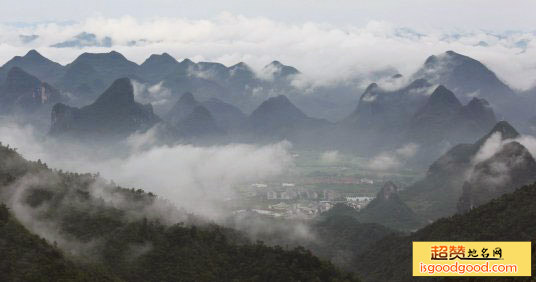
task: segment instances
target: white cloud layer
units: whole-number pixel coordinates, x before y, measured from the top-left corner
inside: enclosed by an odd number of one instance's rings
[[[403,164],[415,156],[418,150],[418,145],[414,143],[409,143],[393,151],[388,151],[382,152],[371,159],[368,163],[367,167],[373,170],[384,171],[396,169],[400,168]]]
[[[523,89],[533,86],[536,80],[536,32],[508,32],[496,33],[480,30],[453,30],[426,28],[407,28],[384,21],[370,21],[362,25],[340,25],[309,21],[294,23],[261,17],[249,17],[228,13],[222,13],[218,16],[197,20],[175,17],[139,18],[127,16],[114,18],[92,17],[74,23],[47,23],[24,25],[0,24],[0,62],[4,62],[16,55],[22,55],[31,48],[36,48],[45,55],[64,64],[69,63],[82,52],[106,52],[112,49],[117,50],[133,61],[140,63],[152,53],[167,52],[179,59],[188,57],[196,61],[215,61],[230,65],[243,61],[260,71],[263,66],[276,59],[300,69],[309,80],[319,84],[324,84],[361,77],[386,68],[395,68],[405,75],[409,75],[423,63],[427,56],[451,50],[470,56],[482,61],[513,87]],[[112,40],[112,47],[55,48],[51,45],[71,39],[82,32],[93,33],[99,41],[109,36]],[[39,35],[31,41],[32,35]]]
[[[125,156],[95,157],[98,153],[89,148],[60,142],[38,135],[31,126],[21,127],[9,122],[2,122],[0,126],[0,142],[16,148],[26,158],[32,160],[41,159],[53,168],[77,172],[99,172],[105,179],[112,180],[124,187],[134,187],[143,189],[148,192],[152,192],[193,213],[215,219],[228,215],[221,210],[226,200],[235,196],[233,186],[269,180],[284,173],[293,166],[293,160],[289,152],[290,144],[285,142],[262,146],[235,144],[222,146],[200,147],[189,145],[161,146],[152,146],[154,131],[133,136],[119,146],[130,148]]]

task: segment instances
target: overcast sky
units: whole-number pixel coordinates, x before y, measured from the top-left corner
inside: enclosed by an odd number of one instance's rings
[[[88,1],[54,0],[41,1],[33,0],[19,0],[15,1],[0,1],[3,22],[25,22],[78,20],[93,16],[116,17],[127,15],[138,17],[176,17],[201,18],[212,17],[224,11],[251,16],[261,16],[288,22],[318,21],[331,23],[364,25],[371,20],[385,20],[398,25],[442,27],[501,29],[533,29],[536,23],[534,15],[536,8],[536,1],[530,0],[370,0],[213,0],[153,0],[149,1],[135,0],[96,0]]]
[[[0,64],[17,55],[22,55],[32,48],[61,63],[67,64],[83,52],[106,52],[115,49],[139,64],[152,53],[167,52],[179,59],[188,58],[221,62],[228,65],[243,61],[258,69],[275,59],[297,67],[314,83],[329,83],[343,79],[348,79],[385,68],[394,68],[408,76],[423,63],[427,56],[453,50],[470,56],[482,61],[513,87],[523,89],[533,86],[536,81],[536,6],[535,0],[406,0],[331,0],[317,1],[295,0],[213,0],[155,0],[151,1],[129,0],[96,0],[88,1],[54,0],[40,1],[18,0],[14,1],[0,1]],[[95,38],[70,46],[80,32],[94,34]],[[67,48],[51,47],[67,42]],[[107,37],[111,40],[112,46],[107,45]]]

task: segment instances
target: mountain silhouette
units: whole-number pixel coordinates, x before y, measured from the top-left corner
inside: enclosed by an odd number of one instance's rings
[[[143,105],[134,101],[134,97],[132,84],[128,78],[122,78],[113,82],[113,84],[90,105],[80,108],[73,108],[60,103],[54,106],[52,112],[52,123],[50,133],[57,136],[66,135],[80,139],[85,138],[89,136],[107,138],[124,137],[138,130],[145,130],[155,124],[160,120],[153,112],[151,105]]]
[[[65,72],[65,67],[46,58],[34,49],[32,49],[23,56],[16,56],[0,67],[0,84],[6,79],[8,73],[13,67],[17,67],[36,77],[40,80],[52,84],[58,82]]]
[[[369,222],[378,223],[391,228],[401,230],[411,230],[417,228],[422,224],[415,213],[400,199],[398,192],[398,188],[393,182],[387,181],[377,195],[375,199],[371,201],[368,205],[359,212],[357,219],[361,222]]]

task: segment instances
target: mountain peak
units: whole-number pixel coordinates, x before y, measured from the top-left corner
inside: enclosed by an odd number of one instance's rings
[[[212,114],[208,109],[201,105],[198,105],[193,108],[192,112],[188,114],[185,118],[177,122],[176,125],[178,131],[181,136],[185,137],[197,137],[212,136],[224,133],[224,132],[216,123]]]
[[[435,56],[433,55],[427,58],[424,64],[413,76],[415,78],[424,78],[435,84],[441,84],[451,89],[456,89],[456,92],[462,100],[469,101],[476,93],[489,100],[494,104],[498,103],[508,95],[513,94],[512,90],[498,78],[494,72],[487,68],[484,64],[477,60],[462,54],[450,50]]]
[[[438,60],[437,56],[433,55],[432,55],[428,57],[425,62],[425,65],[430,65],[435,64]]]
[[[511,139],[519,137],[520,135],[514,127],[510,125],[507,121],[499,121],[494,127],[489,134],[490,135],[494,133],[499,132],[502,134],[502,138],[505,139]]]
[[[132,83],[129,78],[121,78],[114,81],[97,99],[94,103],[80,108],[69,107],[62,104],[57,104],[53,109],[51,117],[52,124],[51,125],[50,134],[57,135],[67,135],[78,139],[85,140],[89,137],[98,139],[102,138],[107,139],[124,138],[134,132],[140,130],[146,130],[161,120],[154,114],[151,104],[143,105],[135,102]]]
[[[368,93],[374,90],[374,89],[378,88],[378,84],[376,83],[371,83],[366,89],[364,93]]]
[[[479,148],[483,146],[488,139],[494,134],[498,132],[501,133],[501,138],[502,140],[509,139],[513,139],[519,137],[520,135],[517,130],[506,121],[502,120],[504,121],[499,121],[493,128],[490,132],[480,139],[475,143],[475,148]]]
[[[284,66],[280,61],[276,60],[272,61],[269,65],[278,66],[282,66],[280,67]]]
[[[287,104],[292,104],[290,100],[289,100],[287,96],[283,95],[277,95],[279,96],[272,97],[267,100],[267,101],[271,101],[276,103]]]
[[[228,68],[231,74],[231,76],[245,77],[254,78],[255,76],[254,72],[253,71],[247,64],[243,62],[240,62],[236,64],[231,66]]]
[[[467,105],[468,108],[472,109],[481,108],[485,108],[490,107],[490,104],[486,99],[474,97]]]
[[[115,61],[126,61],[130,62],[129,60],[120,53],[114,50],[107,53],[95,53],[85,52],[78,56],[73,63],[77,61],[84,60],[90,60],[101,59],[99,60],[107,59],[111,59]]]
[[[300,123],[310,119],[298,108],[284,95],[278,95],[280,96],[271,97],[265,101],[256,109],[251,113],[250,118],[257,128],[263,128],[263,126],[268,124],[271,126],[279,126],[288,125],[289,122]]]
[[[492,108],[487,100],[480,98],[475,97],[466,105],[460,110],[460,115],[467,120],[471,120],[475,122],[483,129],[487,131],[488,129],[493,127],[497,122],[495,114]]]
[[[280,77],[287,77],[287,76],[299,74],[299,71],[295,68],[294,67],[282,64],[280,61],[274,60],[269,64],[264,67],[264,69],[270,72],[275,76]]]
[[[513,142],[509,142],[503,146],[501,150],[496,154],[498,155],[503,154],[510,157],[514,155],[515,156],[526,155],[531,156],[528,150],[528,149],[518,142],[514,141]]]
[[[195,65],[195,63],[191,60],[188,58],[183,59],[180,63],[182,65],[187,65],[187,66],[191,65]]]
[[[398,189],[396,185],[390,181],[387,181],[378,193],[376,198],[371,201],[366,207],[359,212],[358,220],[364,222],[372,222],[381,224],[392,228],[404,230],[410,230],[420,225],[420,222],[418,218],[414,213],[400,198],[398,194]]]
[[[122,54],[114,50],[113,50],[108,53],[108,54],[113,57],[121,58],[125,58],[126,59]]]
[[[45,57],[43,56],[38,52],[34,49],[32,49],[26,53],[24,57],[26,58],[33,59],[45,59]]]
[[[448,113],[452,114],[462,108],[462,104],[451,91],[444,87],[445,86],[439,85],[434,91],[430,97],[425,105],[417,115],[430,114],[435,115],[444,113]]]
[[[449,105],[454,107],[459,108],[462,106],[461,102],[457,99],[454,93],[442,85],[439,85],[434,91],[430,97],[429,102],[429,103],[433,104],[442,105]]]
[[[292,109],[290,110],[301,112],[298,108],[296,108],[294,104],[289,100],[287,96],[283,95],[280,95],[272,97],[269,98],[260,105],[258,109],[264,108],[266,110],[274,110],[276,111],[284,109],[287,110]]]
[[[198,104],[197,100],[195,98],[191,92],[186,92],[179,98],[179,102],[181,103],[194,105],[192,104]]]
[[[434,91],[431,95],[431,98],[438,99],[447,99],[451,101],[452,102],[457,101],[457,99],[453,92],[448,89],[442,85],[439,85]]]
[[[383,200],[389,200],[393,195],[398,194],[398,188],[393,182],[389,181],[387,182],[386,182],[378,194],[378,198],[382,199]]]
[[[175,125],[186,118],[193,113],[196,107],[200,105],[200,104],[195,98],[191,92],[185,92],[173,106],[164,117],[172,124]]]
[[[235,69],[249,69],[249,67],[246,63],[242,62],[240,62],[228,68]]]
[[[156,64],[169,63],[174,64],[178,63],[177,60],[167,53],[163,53],[161,54],[153,54],[142,63],[142,65],[146,65],[150,63],[158,63]]]
[[[134,104],[135,102],[134,100],[133,87],[129,78],[121,78],[114,81],[110,87],[102,94],[97,99],[94,104],[97,105],[101,105],[105,104],[109,107],[111,105],[121,106],[126,105]]]

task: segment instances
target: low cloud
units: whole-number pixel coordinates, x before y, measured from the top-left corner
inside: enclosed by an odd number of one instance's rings
[[[475,166],[480,163],[489,159],[502,150],[505,145],[512,142],[518,142],[526,148],[533,157],[536,156],[536,138],[529,135],[524,135],[514,139],[502,139],[502,135],[500,132],[496,132],[489,137],[476,154],[471,161],[471,168],[466,172],[465,177],[466,179],[473,178],[481,179],[489,185],[500,185],[510,180],[509,170],[525,161],[522,157],[507,163],[500,161],[491,162],[489,167],[490,171],[486,171],[485,177],[481,177],[477,174],[475,174]]]
[[[334,151],[327,151],[323,153],[320,157],[320,162],[324,163],[325,164],[333,164],[339,161],[341,157],[339,152],[336,150],[332,150]]]
[[[71,39],[58,43],[51,45],[51,47],[60,48],[74,48],[95,47],[112,47],[112,39],[107,36],[101,39],[97,38],[97,36],[92,33],[83,32],[78,34]]]
[[[367,165],[369,169],[383,171],[397,169],[401,167],[405,162],[409,160],[416,155],[418,149],[418,145],[413,143],[409,143],[393,151],[383,152],[372,158]]]
[[[12,124],[0,126],[1,143],[16,147],[23,156],[31,160],[41,159],[51,167],[76,172],[98,172],[106,179],[112,180],[124,187],[134,187],[143,189],[148,192],[152,192],[193,213],[213,219],[223,216],[222,207],[225,202],[235,197],[233,187],[237,185],[269,180],[284,173],[293,166],[293,160],[289,152],[291,144],[284,142],[262,146],[239,144],[220,146],[200,147],[189,145],[160,146],[155,144],[154,132],[150,131],[145,134],[132,135],[121,147],[128,151],[124,154],[104,157],[91,149],[55,141],[38,135],[31,127],[20,127]],[[62,153],[58,154],[59,147]]]
[[[489,137],[484,144],[479,150],[475,156],[472,161],[473,164],[476,164],[488,159],[491,157],[501,149],[504,144],[504,142],[502,139],[502,135],[500,132],[496,132]],[[511,141],[512,140],[508,140],[507,142]]]
[[[529,135],[523,135],[513,139],[507,139],[503,140],[500,132],[496,132],[489,137],[484,144],[479,150],[471,162],[474,164],[487,160],[501,150],[504,145],[511,142],[517,142],[524,146],[530,153],[533,157],[536,156],[536,137]]]
[[[163,86],[163,81],[152,85],[144,83],[141,83],[135,80],[131,80],[133,85],[135,100],[143,104],[147,104],[150,103],[154,106],[160,106],[171,103],[171,101],[175,98],[171,90]]]

